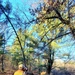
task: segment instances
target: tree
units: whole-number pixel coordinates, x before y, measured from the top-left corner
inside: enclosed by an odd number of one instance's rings
[[[68,29],[70,29],[72,34],[74,35],[74,28],[75,30],[74,25],[70,25],[74,22],[72,21],[74,17],[75,17],[74,12],[72,12],[75,7],[74,4],[75,6],[75,2],[71,0],[70,1],[68,0],[64,0],[66,1],[62,0],[62,1],[58,0],[54,1],[56,0],[47,0],[49,1],[44,0],[44,2],[42,3],[38,3],[40,4],[36,7],[38,8],[33,9],[32,7],[31,10],[33,10],[32,12],[31,12],[29,13],[33,13],[33,12],[34,11],[36,17],[36,15],[38,15],[37,18],[38,23],[39,22],[43,22],[44,20],[49,19],[55,20],[56,19],[60,20],[62,24],[68,25]],[[36,10],[37,10],[37,11],[36,12]],[[38,12],[38,10],[39,10],[39,11]]]
[[[15,56],[12,56],[13,60],[17,59],[16,60],[18,61],[14,61],[18,64],[17,62],[19,61],[20,62],[22,58],[21,56],[21,52],[19,51],[23,51],[22,52],[24,63],[27,61],[28,64],[30,64],[34,62],[29,62],[29,60],[39,57],[41,57],[42,54],[46,54],[48,62],[47,65],[47,70],[48,74],[50,74],[54,59],[54,55],[56,47],[57,48],[59,48],[59,45],[57,44],[57,40],[62,39],[64,35],[65,36],[71,33],[73,34],[73,37],[75,35],[74,32],[75,27],[70,24],[75,23],[71,21],[74,20],[75,14],[74,16],[73,8],[75,8],[74,3],[72,0],[68,1],[69,0],[44,0],[44,1],[39,3],[38,6],[37,5],[35,9],[31,8],[33,7],[29,8],[29,10],[31,14],[34,18],[29,20],[29,19],[26,15],[24,11],[22,11],[22,14],[24,18],[22,19],[20,15],[19,15],[19,13],[15,14],[17,13],[14,14],[14,18],[10,19],[10,12],[11,12],[9,7],[11,6],[8,4],[4,7],[1,2],[0,6],[1,16],[3,12],[6,17],[6,18],[5,22],[8,23],[8,20],[10,24],[14,31],[16,35],[16,36],[13,43],[12,48],[13,49],[9,51]],[[34,22],[33,29],[32,31],[28,30],[27,31],[27,26],[29,29],[29,27],[32,22]],[[31,58],[28,60],[30,54]],[[21,10],[17,10],[20,11],[20,14],[21,14]],[[14,24],[13,26],[12,22],[12,20]],[[9,10],[6,9],[8,8]],[[13,19],[15,20],[14,22]],[[34,58],[33,56],[34,53]],[[18,56],[17,54],[18,52]]]
[[[5,41],[4,34],[0,34],[0,52],[2,65],[2,71],[4,71],[4,58],[5,46]]]
[[[32,58],[33,60],[33,55],[32,54],[34,51],[34,49],[30,47],[29,49],[28,44],[29,41],[30,43],[30,39],[34,37],[32,36],[30,31],[26,30],[22,31],[21,27],[17,32],[17,33],[19,37],[24,51],[26,61],[25,59],[26,64],[25,62],[26,66],[28,66],[30,64],[31,60]],[[19,61],[15,61],[18,65],[19,62],[22,62],[23,58],[22,60],[21,52],[21,49],[20,49],[18,40],[15,36],[14,41],[9,52],[11,53],[13,61],[14,60],[15,60],[15,59]],[[30,57],[31,55],[31,59]]]
[[[45,1],[44,3],[38,3],[40,4],[36,7],[38,8],[33,9],[32,7],[30,10],[31,15],[35,16],[38,15],[36,21],[37,19],[37,26],[35,28],[36,30],[37,28],[36,33],[39,33],[40,39],[41,37],[40,41],[44,40],[48,43],[44,45],[42,50],[44,50],[44,48],[48,46],[50,44],[51,44],[52,41],[58,38],[62,38],[62,36],[67,35],[71,33],[72,31],[73,30],[71,29],[70,28],[73,28],[70,26],[70,20],[75,17],[73,16],[75,15],[71,16],[71,14],[75,14],[73,13],[70,14],[71,6],[74,6],[74,2],[73,4],[72,1],[67,1],[69,0],[64,1],[64,0],[62,2],[55,0],[57,1],[49,0],[47,1],[49,2]],[[53,60],[49,59],[52,57],[49,58],[48,74],[50,74],[51,68],[52,66]],[[53,55],[54,56],[53,52],[52,54],[51,51],[52,50],[49,51],[51,56]],[[71,32],[68,32],[67,34],[67,32],[69,29],[72,30],[71,31]],[[50,36],[51,32],[53,34],[52,37]],[[51,48],[52,47],[48,48],[51,49]],[[67,12],[66,10],[67,8]],[[57,34],[56,32],[57,30]],[[50,63],[51,61],[52,63]]]
[[[11,5],[9,1],[7,3],[5,7],[2,5],[2,0],[0,4],[0,9],[2,13],[1,14],[1,15],[4,14],[6,18],[6,23],[8,23],[9,22],[15,33],[18,39],[19,44],[22,52],[23,57],[23,61],[25,64],[25,57],[23,49],[20,41],[16,31],[14,26],[11,21],[8,15],[11,13],[11,6],[9,5]]]

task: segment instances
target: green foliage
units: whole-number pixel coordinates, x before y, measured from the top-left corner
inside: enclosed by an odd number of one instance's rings
[[[48,2],[46,1],[44,2],[45,4],[41,11],[39,13],[38,11],[38,16],[37,17],[39,20],[38,24],[37,24],[34,26],[33,27],[34,30],[40,38],[38,39],[40,40],[39,43],[40,45],[40,42],[45,41],[45,44],[41,46],[43,46],[42,51],[43,49],[43,52],[41,51],[43,55],[42,57],[46,59],[48,59],[49,63],[47,65],[49,66],[50,65],[49,69],[48,69],[50,72],[50,68],[52,64],[51,62],[53,62],[54,58],[55,49],[56,49],[60,48],[59,44],[55,41],[57,40],[57,41],[61,40],[64,35],[67,31],[68,30],[68,26],[65,25],[68,19],[69,22],[68,14],[68,10],[67,12],[66,9],[70,10],[66,7],[68,3],[68,0],[67,0],[61,3],[58,1],[59,2],[55,1],[56,2],[51,1],[53,2],[49,1]],[[69,24],[68,22],[67,24]]]
[[[64,36],[64,32],[65,33],[69,30],[69,26],[67,25],[66,24],[67,20],[69,20],[68,11],[68,0],[63,0],[63,2],[61,2],[58,0],[58,3],[57,0],[53,2],[53,0],[48,0],[48,3],[47,0],[44,0],[44,4],[43,2],[44,6],[43,4],[41,8],[41,4],[39,7],[40,7],[39,11],[38,8],[36,11],[38,12],[34,12],[32,10],[33,15],[35,15],[35,13],[36,13],[39,15],[36,17],[38,20],[37,24],[33,25],[33,30],[30,31],[30,29],[28,30],[24,28],[23,27],[23,26],[27,26],[26,25],[22,20],[19,15],[15,14],[18,16],[14,17],[17,19],[14,22],[16,21],[18,25],[19,22],[19,26],[20,28],[22,25],[23,30],[21,29],[22,28],[18,29],[17,33],[23,49],[24,51],[25,56],[26,60],[26,63],[29,64],[27,65],[32,64],[33,66],[36,65],[34,61],[31,61],[36,59],[37,61],[41,60],[40,62],[42,62],[42,60],[42,59],[46,59],[49,60],[50,57],[50,64],[53,64],[51,63],[54,59],[53,60],[54,56],[55,50],[56,49],[60,48],[59,44],[55,41],[57,41],[61,42],[62,37],[59,36],[62,35]],[[23,60],[21,50],[20,44],[17,37],[16,38],[15,36],[14,41],[9,52],[11,55],[13,62],[15,62],[15,64],[17,64]],[[5,12],[8,16],[10,14],[12,9],[11,7],[12,7],[9,1],[8,1],[4,7],[2,4],[2,2],[0,2],[0,4],[5,8]],[[71,9],[70,12],[70,17],[73,17],[74,15],[74,10],[73,10],[75,7],[75,6],[69,8]],[[2,46],[3,45],[2,36],[0,38],[1,43],[0,41],[0,46]],[[40,66],[42,63],[39,63],[37,62],[37,66]],[[75,28],[74,24],[73,26],[72,26],[74,30]],[[2,15],[1,11],[0,14],[1,15]],[[72,20],[75,18],[71,18]],[[70,3],[71,5],[73,4],[71,3]],[[23,22],[24,24],[24,25],[22,24]],[[49,64],[48,62],[47,66]],[[63,55],[66,56],[68,55]],[[64,22],[65,20],[66,22]],[[37,57],[41,57],[39,58]],[[41,58],[43,58],[41,59],[40,58]]]
[[[52,48],[55,49],[60,48],[60,46],[54,41],[52,41],[51,44]]]
[[[4,51],[0,50],[0,55],[4,53],[2,52]]]
[[[32,55],[34,52],[35,43],[36,45],[37,43],[35,40],[34,36],[32,36],[32,33],[26,30],[24,31],[21,30],[23,29],[19,29],[17,32],[19,38],[24,51],[26,61],[26,65],[27,64],[33,63],[30,61],[33,59],[33,55]],[[22,62],[22,60],[23,60],[21,51],[18,40],[16,39],[18,38],[15,38],[12,46],[11,47],[10,52],[12,56],[12,60],[16,63],[16,62],[19,63],[17,62]]]

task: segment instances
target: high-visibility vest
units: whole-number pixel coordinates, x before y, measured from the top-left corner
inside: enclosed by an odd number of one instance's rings
[[[24,71],[20,70],[18,70],[13,74],[16,75],[25,75]]]
[[[46,75],[46,72],[41,72],[41,75]]]

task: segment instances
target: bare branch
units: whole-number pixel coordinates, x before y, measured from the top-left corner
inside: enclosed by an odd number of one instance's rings
[[[18,39],[19,44],[21,48],[22,53],[23,55],[24,61],[25,63],[25,57],[24,53],[20,40],[16,31],[13,25],[10,20],[8,15],[5,13],[4,8],[0,3],[0,8],[6,17],[14,31]]]
[[[52,41],[57,39],[63,36],[70,34],[72,32],[69,32],[62,35],[54,37],[56,38],[50,39],[49,38],[49,42],[43,47],[40,49],[42,50],[52,42]]]

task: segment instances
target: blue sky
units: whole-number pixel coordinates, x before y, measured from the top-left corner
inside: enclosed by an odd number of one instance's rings
[[[38,3],[37,1],[39,1],[39,0],[9,0],[11,2],[14,9],[20,7],[21,10],[25,10],[25,12],[27,16],[30,19],[32,16],[30,15],[30,13],[28,13],[29,12],[28,9],[32,3],[33,4],[33,3],[35,4]],[[65,45],[67,43],[70,42],[71,45],[70,46],[68,46],[67,47],[65,46],[64,48],[62,47],[59,49],[59,54],[61,50],[62,53],[69,53],[70,51],[71,55],[73,55],[73,58],[75,56],[74,49],[75,49],[75,47],[73,43],[74,40],[72,40],[70,36],[67,36],[66,39],[65,39],[65,37],[64,38],[62,38],[62,41],[63,43],[60,43],[61,46]],[[10,40],[8,43],[10,45],[13,40]],[[67,42],[63,42],[67,40],[69,40]],[[11,39],[15,37],[10,38]],[[70,39],[72,42],[70,42]],[[6,0],[3,0],[6,1]],[[35,5],[32,5],[35,6]],[[58,53],[56,54],[57,55]],[[12,41],[10,42],[10,41]],[[65,39],[65,40],[64,39]],[[73,46],[72,45],[73,45]]]
[[[25,12],[28,18],[31,17],[30,13],[27,12],[29,12],[28,7],[29,9],[29,5],[27,4],[31,4],[27,2],[29,1],[25,0],[8,0],[10,1],[12,5],[12,10],[13,8],[12,14],[13,12],[14,11],[15,11],[18,7],[22,10],[24,11],[25,9]],[[14,38],[14,35],[10,38],[11,39],[7,41],[8,46],[9,45],[13,45],[12,44]],[[2,1],[5,3],[7,0]],[[10,30],[13,31],[13,29]],[[10,16],[13,17],[12,15]],[[19,12],[18,11],[18,13],[19,13]],[[20,15],[21,17],[21,14]],[[27,20],[27,19],[26,18],[26,20]],[[13,22],[12,21],[12,23],[13,23]],[[10,27],[10,24],[9,25]]]

